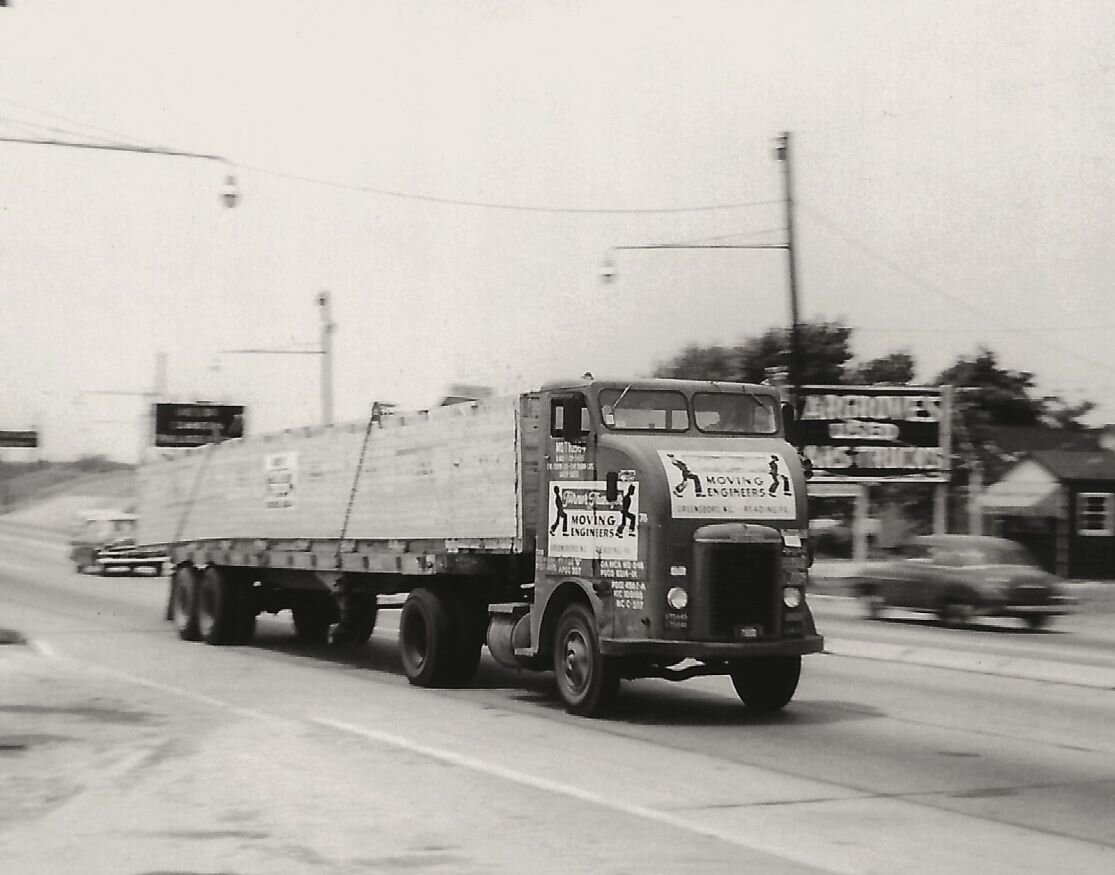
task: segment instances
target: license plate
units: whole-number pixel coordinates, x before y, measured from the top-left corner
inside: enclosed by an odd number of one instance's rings
[[[762,627],[751,625],[745,626],[736,626],[734,631],[737,639],[748,640],[757,639],[762,636]]]

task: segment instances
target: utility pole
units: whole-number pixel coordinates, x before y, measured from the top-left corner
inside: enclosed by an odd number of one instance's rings
[[[331,303],[328,291],[323,291],[318,295],[317,302],[320,309],[321,325],[321,352],[322,356],[321,371],[321,388],[322,420],[324,425],[331,425],[333,421],[333,360],[332,335],[335,330],[336,326],[331,317]]]
[[[795,234],[791,155],[791,133],[785,132],[777,139],[776,157],[783,165],[785,218],[786,224],[786,245],[791,318],[790,337],[789,381],[794,394],[796,406],[801,404],[802,362],[800,319],[795,252],[794,244]]]

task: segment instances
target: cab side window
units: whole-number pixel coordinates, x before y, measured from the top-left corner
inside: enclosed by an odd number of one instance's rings
[[[584,439],[590,429],[590,422],[588,409],[583,396],[578,394],[572,396],[553,398],[551,402],[550,419],[550,433],[551,437],[576,441]]]

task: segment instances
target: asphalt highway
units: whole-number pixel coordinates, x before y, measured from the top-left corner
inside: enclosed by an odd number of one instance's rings
[[[371,643],[357,650],[316,650],[295,644],[287,617],[265,618],[250,647],[220,648],[180,641],[162,617],[167,585],[163,577],[79,576],[70,569],[57,533],[0,524],[0,627],[19,632],[27,643],[0,644],[0,861],[12,873],[145,873],[558,872],[1108,873],[1115,870],[1115,663],[1109,614],[1088,609],[1038,634],[995,624],[950,630],[913,616],[869,623],[849,599],[820,595],[812,603],[830,652],[807,658],[799,694],[783,714],[756,718],[740,704],[726,678],[626,682],[617,712],[606,720],[573,719],[557,704],[550,677],[504,670],[485,656],[473,689],[425,691],[408,685],[395,651],[396,612],[385,611]]]

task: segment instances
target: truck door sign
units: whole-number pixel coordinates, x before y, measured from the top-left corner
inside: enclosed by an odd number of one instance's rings
[[[796,500],[793,481],[785,456],[776,452],[744,452],[724,453],[681,450],[658,452],[669,486],[672,514],[674,518],[760,518],[770,520],[796,520]]]
[[[589,559],[602,558],[624,560],[637,560],[639,539],[638,520],[638,482],[622,483],[617,501],[611,502],[606,501],[606,483],[602,481],[567,481],[553,484],[548,500],[549,552],[550,556]]]
[[[264,458],[265,490],[265,506],[270,509],[291,508],[295,506],[298,465],[298,454],[293,452],[265,454]]]

